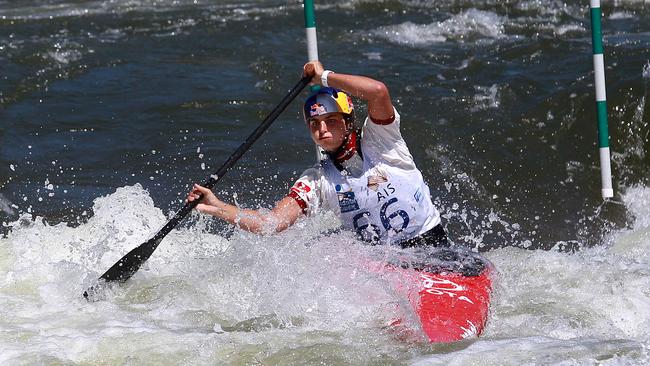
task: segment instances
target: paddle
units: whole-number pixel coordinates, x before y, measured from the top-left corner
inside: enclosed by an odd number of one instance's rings
[[[101,276],[99,280],[107,282],[118,282],[123,283],[131,277],[152,254],[163,239],[192,209],[198,205],[200,198],[191,202],[187,202],[164,226],[154,237],[135,248],[125,255]],[[311,79],[310,77],[303,77],[253,132],[215,173],[209,179],[203,186],[209,189],[211,189],[243,155],[253,144],[268,128],[302,90],[307,86]],[[89,287],[82,295],[87,299],[91,296],[101,291],[101,287],[99,285]]]

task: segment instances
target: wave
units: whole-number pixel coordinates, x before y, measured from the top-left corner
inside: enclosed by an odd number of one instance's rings
[[[11,19],[15,20],[22,19],[30,20],[91,16],[108,14],[145,13],[162,13],[181,10],[204,10],[215,13],[226,12],[232,15],[227,18],[238,20],[247,19],[259,14],[276,14],[285,12],[288,7],[297,9],[301,7],[297,4],[293,5],[279,5],[266,1],[253,1],[244,3],[236,1],[222,1],[217,4],[213,1],[201,0],[115,0],[109,1],[59,2],[54,4],[47,2],[35,1],[4,4],[0,2],[0,10],[4,20]]]
[[[504,25],[504,18],[497,15],[496,13],[474,9],[469,9],[444,21],[421,25],[408,22],[392,26],[381,27],[373,33],[394,43],[415,46],[422,46],[434,43],[446,42],[449,39],[460,41],[468,41],[478,39],[498,39],[505,36]]]

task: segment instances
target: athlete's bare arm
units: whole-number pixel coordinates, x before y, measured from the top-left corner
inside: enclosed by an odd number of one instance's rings
[[[384,83],[364,76],[352,75],[333,72],[328,74],[327,81],[329,86],[335,88],[340,89],[368,102],[368,112],[371,119],[375,121],[386,121],[394,119],[394,111],[388,90]],[[321,85],[321,77],[325,67],[319,62],[315,60],[304,65],[304,76],[312,76],[312,82]]]
[[[241,228],[248,231],[259,234],[278,232],[282,231],[294,224],[303,213],[302,209],[293,197],[286,197],[279,201],[272,210],[266,212],[259,210],[242,209],[230,204],[225,203],[217,198],[212,191],[195,183],[193,188],[187,196],[187,201],[191,202],[203,195],[202,199],[196,208],[200,212],[209,214],[224,220]]]

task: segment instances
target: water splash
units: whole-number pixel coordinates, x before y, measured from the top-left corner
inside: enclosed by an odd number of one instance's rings
[[[320,234],[338,226],[333,215],[298,222],[298,226],[279,235],[263,237],[236,231],[228,238],[209,230],[208,218],[195,214],[192,226],[172,231],[149,261],[127,284],[108,289],[104,302],[86,303],[79,294],[86,281],[93,279],[131,247],[153,234],[167,219],[139,185],[119,188],[115,193],[95,200],[92,218],[75,228],[62,224],[51,226],[26,214],[12,224],[9,236],[0,240],[0,292],[7,301],[0,324],[10,335],[2,340],[3,362],[44,357],[67,362],[87,362],[98,359],[121,360],[128,356],[117,345],[127,340],[135,347],[129,355],[138,361],[144,356],[169,360],[179,358],[217,362],[248,350],[290,360],[283,350],[289,348],[306,358],[313,353],[313,342],[327,345],[326,357],[342,355],[344,361],[355,363],[367,357],[368,349],[380,349],[391,359],[410,358],[404,344],[382,328],[398,315],[410,319],[396,305],[402,301],[391,287],[389,274],[364,271],[363,261],[374,254],[385,260],[402,257],[405,253],[360,245],[347,233]],[[613,246],[588,249],[574,254],[506,248],[488,253],[501,275],[490,323],[482,340],[456,356],[472,359],[481,350],[500,348],[499,340],[529,345],[531,354],[550,351],[553,358],[567,355],[559,340],[575,344],[573,357],[584,360],[602,354],[588,345],[598,341],[626,359],[638,360],[644,357],[642,344],[648,340],[648,327],[637,320],[650,318],[650,295],[638,290],[650,287],[647,254],[650,244],[647,234],[650,221],[649,189],[641,186],[629,189],[623,200],[637,218],[631,230],[613,234]],[[516,353],[503,355],[514,361]],[[443,354],[431,359],[448,359]],[[503,220],[496,215],[489,220]],[[152,354],[145,350],[158,349]]]
[[[396,316],[394,305],[395,298],[381,273],[366,272],[359,266],[363,260],[361,248],[349,234],[335,234],[321,238],[320,231],[337,224],[333,216],[299,222],[297,227],[278,236],[262,237],[237,231],[229,238],[209,232],[205,217],[195,215],[196,225],[171,232],[152,257],[126,285],[107,288],[103,301],[87,303],[80,297],[81,291],[127,251],[149,237],[167,220],[142,187],[137,185],[117,189],[115,193],[95,200],[93,207],[94,215],[85,223],[73,228],[64,223],[52,226],[27,214],[12,224],[9,236],[0,240],[0,293],[10,301],[3,309],[13,315],[0,323],[6,329],[9,320],[20,325],[9,339],[18,339],[30,333],[24,328],[37,329],[44,336],[28,340],[20,346],[6,338],[1,348],[8,350],[0,359],[8,362],[30,354],[47,352],[53,359],[78,361],[92,359],[98,352],[106,357],[120,357],[121,352],[97,349],[102,343],[130,337],[142,332],[153,334],[158,341],[174,339],[174,335],[166,332],[207,333],[214,337],[238,338],[237,334],[267,332],[264,338],[281,330],[296,328],[295,335],[307,332],[337,332],[342,334],[362,332],[382,333],[381,328]],[[47,338],[51,344],[49,351],[35,351]],[[71,338],[52,338],[55,330],[69,334]],[[84,347],[71,347],[70,342],[78,342]]]

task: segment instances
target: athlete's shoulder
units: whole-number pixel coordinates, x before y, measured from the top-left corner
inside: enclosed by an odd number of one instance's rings
[[[314,215],[321,207],[328,207],[326,197],[327,187],[326,178],[322,164],[318,162],[306,169],[294,183],[290,190],[289,196],[295,198],[305,213],[309,216]]]
[[[364,154],[374,161],[382,161],[390,166],[398,167],[407,170],[411,170],[416,168],[413,159],[400,131],[400,116],[396,109],[394,109],[395,115],[395,119],[392,124],[384,125],[376,125],[367,118],[366,123],[364,127],[362,141],[362,150]]]

